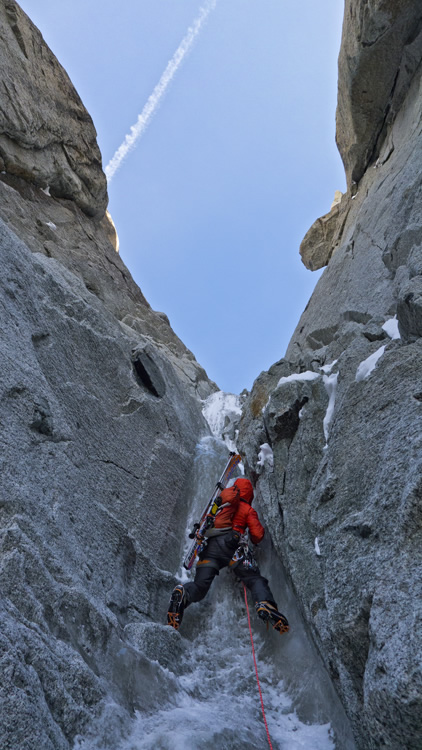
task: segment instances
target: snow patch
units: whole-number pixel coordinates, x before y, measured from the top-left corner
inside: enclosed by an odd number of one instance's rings
[[[355,379],[357,383],[363,380],[368,378],[374,370],[377,363],[384,353],[386,346],[384,345],[378,349],[366,359],[360,363],[357,369]]]
[[[269,444],[265,443],[260,446],[260,451],[258,455],[258,459],[257,466],[261,467],[265,467],[267,465],[272,468],[274,463],[273,452]]]
[[[392,340],[396,340],[401,338],[399,331],[398,324],[397,316],[395,316],[387,320],[382,327],[382,328]]]
[[[316,379],[320,377],[319,374],[312,371],[306,371],[302,373],[294,373],[288,376],[280,378],[276,387],[277,388],[285,383],[299,381],[297,382],[306,381],[311,381]]]
[[[50,191],[50,187],[49,185],[45,188],[40,188],[41,191],[46,195],[50,197],[51,197]]]
[[[314,542],[315,552],[317,556],[321,556],[321,552],[320,550],[318,537],[316,537]]]
[[[45,222],[47,226],[49,226],[52,230],[56,230],[57,228],[57,227],[53,222],[49,221],[47,222]]]
[[[326,444],[326,448],[328,442],[329,428],[332,418],[334,412],[337,388],[338,373],[328,375],[323,374],[323,382],[329,398],[329,400],[325,416],[323,422],[323,427]]]

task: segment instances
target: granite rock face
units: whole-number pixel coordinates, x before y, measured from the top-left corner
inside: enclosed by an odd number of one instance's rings
[[[359,152],[353,150],[354,140],[345,132],[339,133],[344,150],[349,143],[350,175],[358,168],[359,186],[349,205],[341,237],[297,327],[284,358],[257,379],[245,405],[238,446],[246,455],[247,471],[255,479],[265,519],[289,575],[314,638],[351,720],[358,748],[419,749],[422,735],[422,397],[421,393],[422,317],[422,138],[422,67],[420,61],[386,122],[377,164],[365,170],[372,145],[362,136],[358,138]],[[381,29],[394,53],[396,80],[400,80],[402,56],[394,51],[420,29],[414,15],[419,4],[357,3],[346,3],[345,33],[340,61],[350,57],[350,49],[365,43],[365,55],[382,43]],[[379,84],[375,69],[363,80],[357,58],[353,91],[341,82],[340,112],[349,111],[357,123],[367,102],[355,93],[365,86],[374,92]],[[265,443],[273,450],[273,461],[258,461],[259,447]],[[385,27],[380,27],[380,8],[389,5],[384,15]],[[381,132],[381,114],[379,124],[371,130],[373,137]],[[365,116],[373,126],[375,117],[370,109]]]
[[[0,407],[2,480],[0,492],[0,747],[6,750],[71,750],[77,737],[92,735],[101,747],[117,748],[136,709],[156,710],[172,687],[168,666],[185,648],[177,632],[153,624],[163,619],[174,570],[178,569],[192,485],[192,457],[199,439],[208,433],[200,402],[217,388],[172,330],[165,315],[152,310],[119,257],[113,224],[106,213],[106,186],[93,125],[64,71],[14,0],[3,0],[0,9],[2,70],[0,142],[0,347],[2,367]],[[415,3],[347,1],[341,60],[338,135],[350,189],[337,206],[313,228],[306,240],[306,263],[311,269],[329,263],[300,321],[285,357],[259,376],[245,402],[238,441],[248,473],[256,483],[261,512],[292,583],[310,631],[352,723],[358,747],[419,750],[422,731],[421,601],[422,391],[420,372],[422,331],[421,116],[420,14]],[[235,437],[234,423],[223,428]]]
[[[419,78],[422,53],[422,11],[420,3],[409,0],[374,0],[369,3],[364,0],[346,0],[342,39],[338,65],[338,101],[336,119],[336,140],[345,169],[348,189],[340,204],[323,217],[317,219],[302,241],[300,251],[304,265],[312,271],[327,265],[333,253],[340,246],[347,216],[352,212],[349,223],[356,220],[353,202],[363,176],[371,166],[378,167],[387,161],[396,145],[391,139],[391,126],[400,110],[415,77]]]
[[[0,2],[1,68],[0,123],[0,251],[2,272],[0,282],[1,424],[0,555],[0,748],[24,750],[70,750],[76,736],[102,714],[110,719],[107,741],[116,748],[125,725],[137,707],[159,705],[167,678],[159,665],[152,665],[147,636],[134,646],[132,630],[164,618],[168,596],[175,579],[165,571],[178,569],[188,509],[188,487],[196,443],[209,432],[201,412],[202,400],[217,388],[171,329],[166,316],[151,309],[116,251],[116,233],[106,214],[106,185],[92,122],[67,77],[38,32],[14,1]],[[171,648],[168,634],[161,634],[160,643]]]
[[[317,219],[306,234],[300,245],[300,253],[302,261],[309,270],[317,270],[327,265],[333,253],[340,244],[342,238],[342,234],[350,207],[349,196],[343,196],[341,200],[333,205],[329,213]]]
[[[168,356],[190,390],[203,398],[211,393],[208,378],[191,353],[172,331],[166,315],[153,311],[118,254],[118,240],[112,220],[106,209],[107,202],[106,181],[92,121],[67,75],[44,41],[40,33],[14,0],[4,0],[0,5],[1,60],[0,123],[0,216],[30,250],[58,260],[83,281],[88,291],[95,295],[117,319],[143,337],[154,341]]]
[[[41,35],[14,0],[3,0],[0,6],[2,85],[0,99],[0,167],[9,173],[23,178],[26,182],[45,188],[49,187],[52,196],[71,199],[88,215],[100,217],[104,215],[107,203],[106,179],[101,166],[101,155],[97,145],[94,125],[67,75],[44,42]]]
[[[422,11],[419,3],[412,0],[370,0],[346,0],[342,42],[339,60],[337,125],[336,139],[345,167],[348,184],[358,183],[370,164],[375,163],[390,126],[401,107],[419,64],[422,53]]]

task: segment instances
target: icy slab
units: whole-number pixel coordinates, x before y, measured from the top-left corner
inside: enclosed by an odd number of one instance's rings
[[[319,373],[316,373],[312,371],[306,371],[301,373],[294,373],[289,376],[282,377],[278,382],[276,388],[279,387],[285,383],[299,381],[299,382],[304,381],[311,381],[316,379],[320,377]]]
[[[245,700],[231,709],[222,702],[199,703],[188,697],[178,701],[179,705],[159,712],[143,720],[138,713],[134,729],[128,741],[122,743],[117,750],[187,750],[200,750],[211,747],[217,750],[237,747],[246,750],[255,750],[260,747],[268,747],[263,728],[257,724],[256,709],[249,696],[245,696]],[[273,706],[266,712],[273,748],[285,748],[289,750],[334,750],[335,746],[331,736],[330,725],[307,725],[300,721],[294,711],[287,715],[279,712],[281,696],[274,691],[272,698]],[[82,743],[77,746],[79,750],[91,750],[92,746]]]
[[[242,412],[240,404],[240,396],[219,391],[212,394],[205,400],[203,410],[204,416],[208,423],[212,433],[216,437],[220,438],[224,429],[226,416],[230,416],[234,414],[239,417]]]
[[[169,695],[163,694],[162,704],[155,711],[140,710],[136,713],[130,735],[113,746],[116,750],[201,750],[205,748],[255,750],[268,747],[260,706],[260,700],[253,665],[247,620],[242,598],[233,597],[232,586],[219,580],[220,596],[215,596],[202,630],[186,648],[178,647],[174,660],[163,673],[172,678],[177,674],[177,684],[172,683]],[[330,723],[305,722],[298,716],[280,673],[286,671],[286,661],[277,659],[275,652],[270,656],[261,653],[266,638],[268,651],[271,642],[279,643],[258,626],[254,637],[259,663],[259,674],[268,727],[274,750],[335,750]],[[73,750],[105,750],[101,741],[80,739]],[[185,614],[184,627],[189,617]]]
[[[375,368],[378,361],[384,353],[386,346],[387,345],[383,345],[366,359],[359,364],[356,374],[355,379],[357,383],[369,377]]]
[[[260,446],[260,451],[258,455],[257,467],[258,466],[263,468],[266,464],[272,468],[274,463],[273,452],[269,444],[265,443]]]
[[[396,340],[401,338],[399,331],[398,324],[397,316],[395,316],[387,320],[382,327],[382,328],[392,340]]]

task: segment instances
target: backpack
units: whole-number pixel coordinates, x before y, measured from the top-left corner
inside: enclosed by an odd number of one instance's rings
[[[220,494],[222,504],[215,517],[214,527],[219,528],[230,527],[231,525],[232,519],[238,509],[240,498],[240,493],[239,488],[234,485],[232,487],[224,489]]]

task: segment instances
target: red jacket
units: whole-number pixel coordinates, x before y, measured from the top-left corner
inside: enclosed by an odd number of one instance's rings
[[[254,544],[258,544],[264,537],[265,531],[259,520],[258,515],[251,505],[253,498],[253,489],[252,484],[247,478],[238,478],[232,487],[222,491],[221,496],[223,503],[231,503],[227,507],[222,509],[217,515],[214,523],[215,528],[231,528],[243,534],[248,527],[251,540]]]
[[[251,540],[253,544],[257,544],[262,541],[265,533],[264,528],[260,522],[257,512],[252,508],[250,504],[245,501],[241,500],[238,508],[232,520],[232,529],[243,533],[248,527]]]

